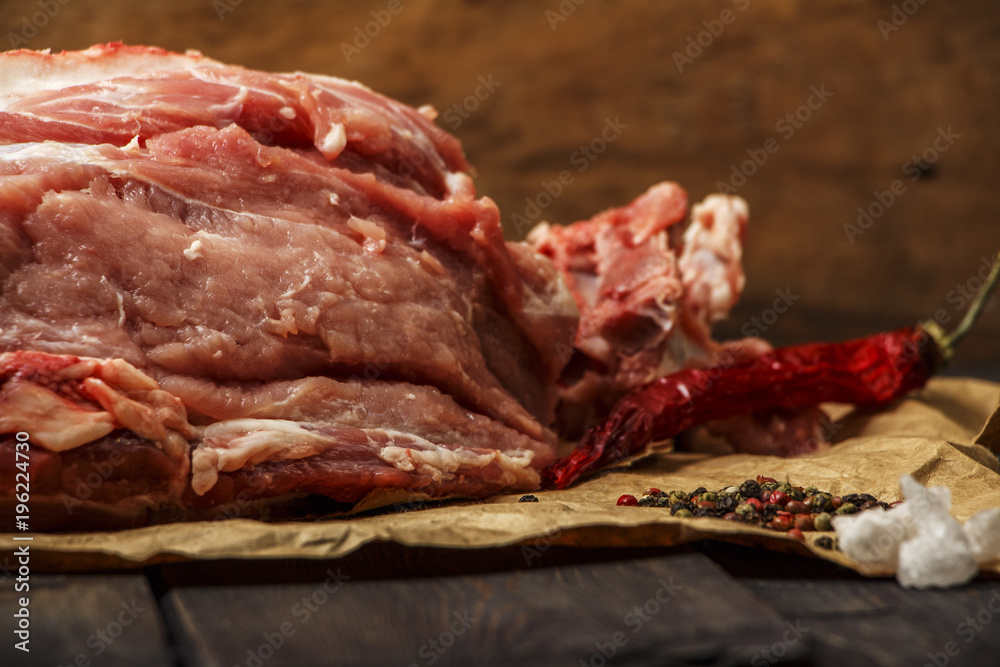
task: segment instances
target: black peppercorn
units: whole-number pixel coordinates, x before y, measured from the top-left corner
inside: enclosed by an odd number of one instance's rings
[[[827,531],[831,530],[831,514],[823,511],[822,513],[816,514],[814,520],[814,529],[818,531]]]
[[[754,480],[746,480],[739,488],[739,493],[741,497],[745,499],[754,498],[759,498],[761,491],[761,485]]]
[[[731,511],[737,507],[738,503],[737,499],[732,496],[720,496],[717,502],[717,507],[726,511]]]
[[[834,540],[828,536],[823,536],[815,540],[814,544],[821,548],[833,550],[836,546]]]
[[[832,502],[832,496],[827,493],[818,493],[813,496],[810,506],[812,512],[831,512],[835,509]]]
[[[860,510],[854,504],[845,501],[841,505],[834,513],[836,515],[841,515],[857,513]]]
[[[854,494],[848,494],[843,496],[844,503],[851,503],[857,507],[861,507],[866,503],[870,502],[873,503],[878,503],[877,499],[869,494],[863,493],[858,493]]]

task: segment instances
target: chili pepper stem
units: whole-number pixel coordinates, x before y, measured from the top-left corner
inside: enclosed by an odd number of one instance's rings
[[[995,258],[990,272],[983,285],[978,291],[972,301],[969,309],[961,321],[951,333],[945,333],[937,323],[932,321],[922,323],[922,327],[934,338],[945,360],[950,358],[961,341],[969,332],[988,301],[990,296],[1000,281],[1000,252]]]

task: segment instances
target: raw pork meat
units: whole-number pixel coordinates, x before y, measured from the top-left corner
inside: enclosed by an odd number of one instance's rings
[[[742,290],[741,241],[748,213],[742,199],[714,195],[695,207],[688,225],[686,194],[675,184],[658,185],[630,205],[567,228],[541,226],[527,243],[504,242],[496,204],[477,196],[458,140],[435,127],[431,108],[413,109],[352,82],[312,74],[271,74],[224,65],[199,55],[112,44],[62,54],[16,51],[0,55],[0,435],[0,508],[13,506],[19,440],[28,435],[33,529],[85,529],[214,516],[235,504],[239,516],[258,516],[314,494],[350,504],[378,490],[473,497],[538,488],[540,471],[555,458],[557,437],[598,418],[622,392],[683,365],[719,363],[719,354],[756,355],[763,343],[719,345],[709,339],[709,325],[728,311]]]
[[[16,432],[30,434],[34,526],[89,527],[102,516],[114,524],[137,524],[246,497],[247,502],[315,493],[350,503],[379,488],[474,496],[538,487],[538,470],[554,458],[556,386],[577,324],[577,309],[554,266],[522,244],[504,242],[495,203],[476,196],[458,140],[434,127],[431,110],[419,112],[348,81],[304,74],[275,75],[222,65],[199,55],[108,45],[59,55],[22,51],[0,55],[0,416],[4,495],[11,499]]]
[[[745,282],[742,266],[742,244],[748,219],[748,204],[739,197],[714,194],[692,207],[689,220],[686,192],[672,182],[655,185],[628,206],[612,209],[568,226],[540,225],[530,232],[528,241],[560,268],[582,314],[574,345],[577,353],[564,373],[558,423],[562,436],[576,440],[589,427],[599,422],[625,393],[681,368],[729,366],[772,349],[764,340],[750,338],[718,344],[709,337],[712,324],[725,317],[738,300]],[[817,408],[805,410],[777,410],[709,423],[709,431],[724,438],[741,451],[763,454],[797,454],[825,447],[821,429],[825,414]]]

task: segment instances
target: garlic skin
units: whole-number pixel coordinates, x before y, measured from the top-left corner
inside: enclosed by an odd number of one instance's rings
[[[896,571],[897,579],[902,586],[922,589],[958,586],[970,582],[978,573],[979,565],[1000,558],[1000,507],[984,510],[971,517],[963,526],[950,514],[951,492],[945,487],[925,488],[910,475],[904,475],[899,481],[905,497],[904,502],[888,510],[870,510],[856,514],[833,517],[833,523],[841,550],[859,565]]]
[[[898,552],[903,541],[911,537],[911,532],[902,518],[899,509],[902,505],[891,510],[873,509],[853,514],[833,516],[832,524],[837,532],[839,548],[854,561],[864,566],[890,570],[896,570],[898,563]]]
[[[977,563],[982,564],[1000,559],[1000,506],[978,512],[965,523],[963,528]]]
[[[934,588],[945,588],[963,585],[974,579],[978,572],[978,565],[973,557],[959,525],[958,530],[937,530],[922,534],[903,543],[899,550],[899,563],[896,575],[899,582],[904,587],[921,589]],[[948,540],[956,538],[961,538],[953,542]]]

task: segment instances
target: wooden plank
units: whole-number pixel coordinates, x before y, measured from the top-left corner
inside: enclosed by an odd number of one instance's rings
[[[815,647],[816,664],[831,667],[845,665],[929,665],[957,667],[1000,664],[1000,581],[980,580],[959,589],[921,591],[905,589],[892,580],[845,581],[815,580],[791,581],[759,580],[746,582],[762,598],[769,601],[793,623],[799,626]]]
[[[683,545],[678,547],[582,548],[554,545],[550,537],[542,535],[522,545],[484,549],[455,549],[407,546],[392,542],[373,542],[337,560],[338,565],[351,574],[351,582],[374,580],[402,579],[484,574],[565,565],[581,565],[664,556],[691,552],[690,548]],[[306,583],[324,579],[329,564],[325,561],[306,559],[284,559],[263,561],[240,559],[225,559],[214,561],[195,561],[164,564],[149,568],[147,573],[156,591],[165,592],[171,588],[206,586],[236,586],[246,584]]]
[[[165,667],[174,663],[172,650],[169,646],[157,603],[144,577],[140,575],[69,575],[36,574],[29,575],[27,592],[15,592],[13,584],[0,587],[0,609],[4,610],[3,639],[0,645],[0,664],[13,667],[22,665],[133,666]],[[12,640],[11,615],[16,608],[18,597],[29,594],[30,654],[16,649]]]
[[[297,584],[176,588],[163,597],[164,613],[186,663],[223,666],[340,665],[426,665],[515,664],[521,667],[561,664],[602,665],[613,656],[615,665],[666,664],[683,661],[711,664],[720,661],[747,662],[789,630],[781,616],[702,555],[689,553],[612,563],[543,568],[470,577],[441,577],[416,580],[350,581],[350,572],[331,564],[323,580]],[[786,661],[806,655],[805,641],[787,650]]]

